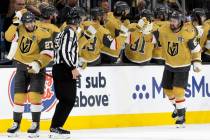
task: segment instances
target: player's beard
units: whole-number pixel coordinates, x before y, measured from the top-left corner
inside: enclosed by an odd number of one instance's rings
[[[171,31],[172,30],[176,30],[177,28],[172,24],[170,24]]]
[[[99,17],[98,19],[101,25],[104,25],[105,23],[105,21],[103,17]]]
[[[29,32],[33,32],[35,29],[35,25],[28,27],[25,29]]]
[[[106,24],[105,23],[105,22],[102,18],[100,21],[101,26],[102,25]]]
[[[57,24],[57,18],[52,18],[51,23],[53,24]]]
[[[172,24],[170,24],[170,29],[174,32],[179,32],[180,31],[182,27],[182,23],[176,26]]]

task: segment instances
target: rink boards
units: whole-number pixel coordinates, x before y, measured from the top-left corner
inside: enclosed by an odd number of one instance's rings
[[[71,114],[66,123],[65,127],[70,129],[107,128],[133,126],[143,126],[164,125],[173,124],[174,120],[171,119],[170,114],[173,110],[172,106],[164,95],[161,86],[161,80],[164,67],[162,66],[102,66],[98,67],[89,67],[82,72],[82,77],[77,82],[77,96],[75,106]],[[209,72],[210,66],[205,64],[201,73],[196,73],[190,71],[188,86],[185,92],[187,111],[187,123],[210,123],[210,90],[209,88],[210,76]],[[0,92],[1,90],[0,99],[0,125],[6,127],[0,127],[0,131],[5,131],[10,125],[12,117],[14,92],[14,82],[15,68],[0,68]],[[42,114],[41,129],[46,130],[49,128],[50,123],[57,101],[54,95],[53,81],[51,77],[46,76],[45,92],[43,98],[43,104],[44,108]],[[30,110],[30,103],[26,102],[25,107],[24,119],[22,123],[22,130],[26,130],[29,126],[31,117]],[[47,72],[51,74],[50,67]]]

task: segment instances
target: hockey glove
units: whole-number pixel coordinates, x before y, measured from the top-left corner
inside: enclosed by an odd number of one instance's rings
[[[22,15],[28,10],[25,9],[21,9],[23,10],[17,11],[16,10],[15,15],[13,19],[13,24],[17,26],[22,23],[21,21]]]
[[[138,26],[141,30],[145,24],[145,21],[142,19],[141,18],[138,22]]]
[[[204,32],[203,27],[201,26],[196,26],[197,32],[198,32],[197,37],[200,38],[201,38]]]
[[[151,23],[150,23],[146,25],[143,30],[143,34],[146,35],[150,33],[151,33],[151,32],[153,28],[153,24]]]
[[[87,62],[81,57],[79,57],[78,61],[78,65],[81,69],[85,69],[87,66]]]
[[[30,73],[35,73],[35,74],[39,73],[41,67],[39,63],[40,62],[34,61],[28,64],[30,67],[31,68],[27,71]]]
[[[194,63],[193,61],[193,68],[194,72],[200,72],[202,70],[202,66],[201,62],[199,62],[195,61]]]
[[[91,26],[88,26],[88,27],[84,32],[86,38],[89,39],[93,39],[94,38],[97,31],[96,30],[93,26],[89,25]]]

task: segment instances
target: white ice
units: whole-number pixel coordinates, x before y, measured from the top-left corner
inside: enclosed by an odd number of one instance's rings
[[[178,128],[178,129],[174,126],[167,126],[137,127],[118,128],[106,129],[97,129],[77,130],[71,130],[71,136],[70,140],[210,140],[210,124],[201,124],[199,125],[186,125],[186,128]],[[8,138],[6,133],[0,133],[0,140],[31,140],[27,135],[26,133],[20,133],[19,137],[13,138]],[[34,138],[34,140],[51,140],[48,138],[49,132],[46,132],[42,131],[39,138]]]

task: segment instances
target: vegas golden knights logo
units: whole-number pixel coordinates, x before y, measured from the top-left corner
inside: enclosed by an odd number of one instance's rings
[[[22,37],[22,39],[20,45],[20,49],[22,53],[28,53],[30,50],[32,44],[32,40],[31,40],[28,38]]]
[[[174,56],[178,54],[178,43],[168,42],[168,46],[167,51],[169,55]]]

